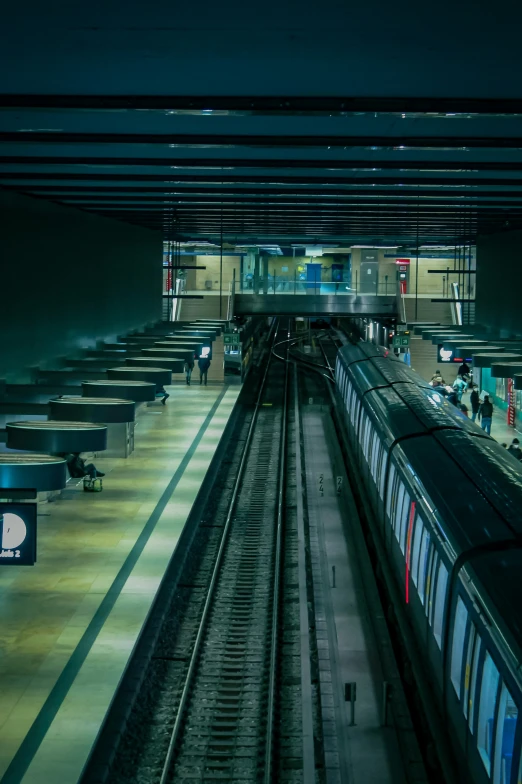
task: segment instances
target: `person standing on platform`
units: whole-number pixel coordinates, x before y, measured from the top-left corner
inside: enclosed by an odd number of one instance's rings
[[[493,412],[493,404],[490,402],[489,395],[485,395],[483,403],[480,405],[478,415],[481,422],[482,428],[489,436],[491,433],[491,428]]]
[[[465,379],[470,377],[470,373],[471,373],[470,369],[468,365],[465,361],[463,361],[458,370],[458,376]]]
[[[208,370],[210,366],[210,358],[201,356],[198,361],[198,365],[200,373],[200,386],[204,382],[205,387],[207,384],[207,376]]]
[[[480,399],[477,386],[474,385],[471,392],[470,397],[470,401],[472,412],[472,416],[471,418],[474,423],[476,420],[480,405]]]
[[[434,387],[445,386],[445,382],[441,375],[440,370],[436,370],[431,379],[430,384]]]
[[[191,358],[185,360],[184,369],[186,377],[186,382],[189,386],[191,382],[191,376],[194,366],[194,356],[189,357]]]

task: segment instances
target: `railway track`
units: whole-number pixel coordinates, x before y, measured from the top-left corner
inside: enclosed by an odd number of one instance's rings
[[[286,413],[287,379],[286,369],[270,361],[265,374],[232,495],[219,550],[211,577],[203,611],[199,624],[159,784],[212,775],[226,779],[240,778],[245,781],[270,781],[273,764],[273,729],[275,706],[276,665],[279,616],[279,596],[284,493],[284,455],[286,447]]]
[[[312,715],[313,688],[308,706],[304,708],[301,691],[301,639],[296,500],[300,479],[295,472],[295,438],[298,416],[291,389],[292,365],[270,356],[250,419],[246,417],[225,484],[212,514],[202,521],[207,536],[201,556],[188,565],[150,661],[150,670],[105,781],[115,784],[163,784],[218,780],[251,783],[311,781],[302,773],[305,755],[313,772],[314,749],[303,752],[303,710]],[[273,341],[281,341],[282,329]]]

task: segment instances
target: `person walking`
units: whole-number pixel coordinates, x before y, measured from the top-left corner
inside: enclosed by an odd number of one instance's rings
[[[461,376],[457,376],[453,385],[453,388],[457,394],[458,402],[461,403],[463,394],[466,386],[466,383]]]
[[[470,397],[470,402],[472,413],[471,419],[474,423],[477,417],[480,405],[480,399],[477,386],[474,385],[471,392]]]
[[[191,382],[191,376],[194,366],[194,357],[193,355],[188,359],[186,359],[184,365],[184,369],[186,377],[186,382],[189,386]]]
[[[162,398],[161,401],[162,404],[165,405],[167,400],[170,396],[166,391],[163,385],[159,384],[156,387],[156,398]]]
[[[479,420],[481,420],[481,425],[483,430],[489,435],[491,434],[491,430],[493,411],[493,404],[490,402],[489,395],[485,395],[483,403],[480,405],[478,413]]]
[[[200,373],[200,386],[204,382],[205,387],[207,384],[207,376],[208,370],[210,366],[210,358],[201,356],[198,361],[198,365]]]

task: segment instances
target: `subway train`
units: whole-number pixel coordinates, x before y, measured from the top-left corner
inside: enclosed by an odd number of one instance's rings
[[[380,535],[412,629],[421,650],[459,765],[459,781],[483,784],[522,784],[522,468],[505,449],[442,397],[427,382],[384,349],[364,342],[340,348],[335,367],[337,405],[378,525]]]

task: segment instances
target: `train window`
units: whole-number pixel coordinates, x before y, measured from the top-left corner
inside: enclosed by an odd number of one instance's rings
[[[470,707],[470,689],[471,671],[475,647],[479,648],[480,640],[477,636],[475,625],[471,621],[468,642],[466,653],[466,661],[464,674],[463,707],[464,718],[468,718],[468,711]]]
[[[364,430],[365,430],[366,420],[364,413],[361,416],[359,424],[358,438],[360,443],[362,443]]]
[[[511,777],[511,770],[513,755],[515,733],[518,715],[518,710],[505,684],[502,683],[496,727],[496,732],[494,748],[494,763],[493,780],[494,784],[509,784]]]
[[[377,485],[378,476],[379,458],[382,450],[382,446],[380,440],[374,431],[373,451],[372,458],[372,474]]]
[[[418,569],[422,537],[424,531],[424,527],[420,517],[416,515],[414,527],[412,552],[410,566],[411,576],[416,587],[418,584]]]
[[[419,597],[422,603],[424,604],[428,569],[428,561],[430,542],[430,533],[424,528],[421,546],[419,561],[418,582],[417,584]]]
[[[365,457],[368,463],[370,463],[370,454],[371,440],[373,433],[373,429],[369,419],[367,417],[366,424],[366,431],[364,436],[363,451]]]
[[[366,435],[369,425],[369,421],[367,416],[364,412],[361,419],[361,426],[359,434],[359,440],[362,445],[363,450],[363,454],[366,456],[365,444],[366,440]]]
[[[357,423],[358,421],[361,404],[360,400],[356,399],[354,395],[354,411],[353,420],[354,428],[357,428]]]
[[[400,524],[400,528],[398,537],[402,552],[406,554],[406,535],[408,532],[408,525],[410,518],[410,496],[405,491],[404,496],[404,500],[402,506]]]
[[[435,638],[440,649],[442,646],[442,635],[444,611],[446,599],[448,572],[444,564],[440,561],[437,580],[436,594],[434,607],[433,620],[433,630]]]
[[[461,697],[462,671],[462,664],[468,613],[463,601],[458,596],[454,622],[451,661],[451,681],[460,700]]]
[[[396,476],[396,468],[392,462],[390,469],[388,483],[388,491],[386,508],[388,517],[389,517],[391,521],[394,494],[395,492],[394,483]]]
[[[399,539],[401,550],[404,554],[406,551],[406,546],[407,532],[409,523],[411,507],[409,494],[405,492],[400,524],[400,537]]]
[[[379,485],[380,489],[380,496],[384,501],[385,488],[386,480],[387,454],[383,446],[381,444],[379,461],[380,475]]]
[[[373,426],[371,429],[371,433],[368,452],[368,462],[370,470],[372,477],[374,477],[375,458],[375,454],[378,448],[377,439]]]
[[[346,406],[348,409],[349,401],[350,401],[353,388],[351,383],[349,380],[346,385],[345,396],[344,400],[345,399]]]
[[[366,443],[366,434],[368,430],[369,423],[366,415],[363,413],[361,421],[360,440],[362,445],[364,457],[366,455],[365,447]]]
[[[477,730],[477,746],[488,775],[491,775],[491,766],[493,727],[499,680],[499,673],[489,653],[486,652],[482,674]]]
[[[346,397],[346,408],[349,414],[349,415],[351,419],[351,407],[353,392],[353,387],[351,383],[349,381],[348,388],[348,389]]]
[[[399,484],[396,503],[394,513],[394,521],[393,525],[395,533],[397,540],[399,540],[400,532],[400,524],[403,504],[405,492],[405,488],[403,483],[399,479]]]
[[[367,435],[365,441],[365,457],[370,468],[371,466],[371,461],[373,442],[373,429],[370,423],[367,429]]]
[[[478,674],[478,668],[482,646],[482,641],[479,635],[477,634],[473,653],[472,664],[471,682],[470,686],[468,706],[468,725],[472,733],[474,733],[475,727],[474,717],[476,697],[477,678]]]
[[[428,560],[428,566],[427,570],[425,591],[426,599],[425,610],[431,627],[433,620],[434,596],[436,584],[436,574],[438,558],[434,545],[431,542]]]

